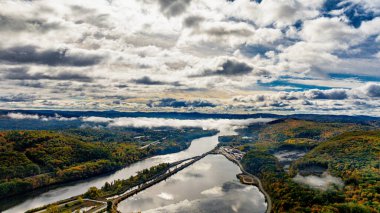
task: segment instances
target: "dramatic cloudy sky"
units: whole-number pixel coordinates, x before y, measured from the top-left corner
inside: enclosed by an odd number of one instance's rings
[[[380,115],[380,0],[263,0],[259,1],[239,0],[87,0],[0,0],[0,108],[33,108],[93,110],[166,111],[234,112],[243,113],[268,112],[288,113],[307,112],[319,113]]]

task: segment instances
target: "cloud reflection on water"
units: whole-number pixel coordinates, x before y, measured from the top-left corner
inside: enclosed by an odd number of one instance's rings
[[[241,172],[238,167],[223,156],[219,155],[209,155],[197,162],[193,165],[182,170],[165,181],[153,186],[134,196],[120,203],[118,208],[122,212],[134,212],[138,211],[147,212],[166,212],[222,212],[265,212],[266,207],[265,198],[256,187],[252,186],[243,185],[237,180],[236,175]]]

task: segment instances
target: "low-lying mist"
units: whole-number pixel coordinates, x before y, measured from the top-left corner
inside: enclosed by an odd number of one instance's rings
[[[97,117],[93,116],[89,117],[63,117],[58,114],[49,117],[35,114],[11,113],[6,114],[8,115],[2,116],[8,119],[19,120],[34,120],[42,122],[48,122],[45,124],[49,126],[49,122],[58,122],[62,121],[69,122],[74,121],[82,123],[81,127],[92,127],[96,128],[101,127],[124,127],[147,128],[170,127],[174,128],[195,127],[199,127],[206,130],[215,129],[220,131],[222,135],[231,135],[236,134],[235,130],[246,126],[253,123],[266,122],[272,121],[275,119],[269,118],[236,119],[183,119],[161,118],[133,117],[119,117],[115,118],[101,117]]]
[[[265,122],[269,122],[273,120],[268,118],[246,119],[206,119],[184,120],[177,119],[155,118],[147,118],[143,117],[137,118],[124,117],[118,118],[92,117],[83,117],[82,120],[86,122],[107,123],[107,127],[146,127],[144,128],[167,127],[179,128],[188,127],[199,127],[203,129],[215,129],[219,130],[222,134],[226,134],[230,135],[232,134],[236,134],[234,130],[248,125],[254,123]]]
[[[293,181],[310,186],[310,187],[322,190],[326,190],[333,185],[337,185],[339,187],[343,187],[344,185],[343,180],[342,182],[341,178],[335,177],[331,175],[326,172],[324,172],[320,177],[318,176],[313,175],[303,176],[299,174],[296,175],[293,179]]]

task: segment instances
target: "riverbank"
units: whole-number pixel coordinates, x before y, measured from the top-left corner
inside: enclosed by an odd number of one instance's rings
[[[173,175],[186,168],[210,154],[223,154],[226,158],[234,163],[239,166],[240,170],[242,171],[246,178],[250,178],[253,180],[251,184],[254,183],[265,197],[266,207],[266,212],[271,212],[272,206],[270,198],[263,189],[261,183],[259,179],[253,175],[245,171],[241,164],[226,153],[214,149],[201,155],[171,163],[169,168],[157,175],[155,175],[148,179],[143,182],[139,182],[139,184],[135,184],[127,189],[126,189],[119,194],[107,197],[92,198],[93,201],[97,201],[101,204],[94,206],[86,212],[100,212],[106,210],[106,209],[111,212],[118,212],[118,204],[122,201],[137,194],[138,193],[147,189],[167,179]],[[73,202],[78,197],[73,197],[75,198],[68,199],[46,206],[42,208],[38,208],[34,210],[28,211],[28,213],[45,212],[43,211],[53,206],[64,206],[65,204]],[[86,193],[80,196],[81,197],[86,197]],[[78,209],[71,209],[72,212]],[[125,180],[118,180],[123,182]]]
[[[226,158],[239,166],[243,174],[250,177],[254,180],[252,183],[254,185],[263,193],[265,197],[265,201],[267,202],[267,208],[266,213],[270,213],[272,209],[272,201],[269,195],[265,190],[260,179],[254,175],[246,171],[239,161],[236,159],[231,155],[226,152],[221,148],[217,150],[217,153],[219,153],[226,157]]]
[[[173,175],[198,161],[206,156],[215,150],[213,150],[198,156],[186,159],[171,163],[167,168],[163,168],[165,170],[161,172],[162,169],[155,175],[153,175],[147,179],[142,181],[140,176],[145,176],[144,171],[137,174],[136,177],[131,176],[128,180],[119,180],[111,184],[111,185],[107,184],[100,189],[94,187],[84,194],[73,197],[66,199],[47,205],[33,209],[27,211],[27,213],[38,213],[49,212],[49,209],[53,208],[59,211],[63,209],[68,209],[73,212],[81,209],[85,203],[81,202],[82,205],[76,205],[71,208],[67,207],[72,203],[81,200],[91,201],[98,204],[94,206],[85,212],[99,212],[103,211],[107,209],[111,212],[117,212],[117,205],[122,201],[152,186],[168,178]],[[107,197],[101,196],[102,192],[107,188],[112,188],[113,184],[126,182],[129,180],[134,180],[137,179],[137,183],[132,184],[130,187],[123,190],[118,195],[112,194]],[[150,170],[155,169],[157,166],[147,169],[147,173],[150,173]],[[85,199],[81,198],[85,197]]]
[[[102,187],[107,182],[112,182],[119,179],[121,180],[136,174],[140,171],[162,163],[171,163],[182,162],[191,158],[201,155],[214,149],[218,142],[218,134],[213,136],[199,138],[192,141],[189,148],[181,152],[153,157],[137,162],[114,173],[106,176],[95,178],[89,181],[59,188],[51,190],[37,197],[34,197],[20,205],[14,208],[6,210],[5,213],[24,212],[30,209],[49,204],[59,202],[60,200],[64,200],[68,198],[76,198],[80,195],[85,193],[90,187]],[[101,209],[107,207],[103,205]],[[97,208],[96,212],[100,210]]]
[[[149,158],[122,169],[112,174],[73,184],[74,185],[65,186],[50,190],[42,194],[29,199],[14,208],[8,209],[5,213],[12,212],[24,212],[29,209],[55,202],[84,193],[92,186],[102,187],[105,183],[120,179],[124,179],[131,176],[142,170],[161,163],[171,163],[191,158],[195,156],[199,156],[214,149],[218,143],[218,135],[206,137],[193,140],[189,148],[181,152]],[[207,194],[209,187],[219,187],[225,183],[229,190],[232,183],[227,180],[235,180],[237,174],[241,170],[232,163],[227,168],[228,171],[233,171],[234,175],[226,173],[226,168],[225,163],[230,161],[216,161],[215,157],[210,158],[206,158],[208,163],[195,164],[195,168],[189,167],[183,173],[178,173],[173,180],[186,178],[186,184],[179,185],[173,188],[173,184],[166,186],[166,181],[161,181],[157,187],[150,187],[147,191],[154,191],[161,186],[165,184],[165,190],[172,190],[171,193],[175,195],[175,200],[178,199],[177,202],[188,199],[197,199],[204,198],[203,190]],[[234,206],[238,203],[245,202],[244,206],[241,206],[241,210],[245,212],[253,208],[257,210],[256,212],[264,212],[266,208],[264,197],[260,197],[261,193],[254,188],[248,188],[251,190],[241,190],[240,185],[232,184],[236,188],[229,191],[225,201],[221,202],[219,206]],[[211,158],[212,160],[213,169],[215,165],[218,169],[211,172],[216,174],[199,175],[192,176],[198,167],[203,173],[204,169],[209,168]],[[135,210],[125,209],[131,207],[130,202],[135,202],[128,199],[120,203],[119,207],[120,211],[139,211],[140,208],[135,209],[136,205],[132,205]],[[193,188],[199,195],[183,193],[192,189],[186,188],[188,183],[197,184],[202,181],[201,187]],[[168,205],[173,200],[162,200],[160,197],[163,190],[159,190],[157,194],[152,199],[161,199],[160,202],[164,201]],[[219,202],[222,200],[212,200],[214,195],[210,195],[210,200],[204,200],[200,202]],[[94,210],[96,212],[106,208],[106,204]],[[202,209],[204,205],[200,206],[195,204],[191,207]],[[260,204],[252,203],[252,199],[256,200],[260,200]],[[206,180],[214,180],[211,185],[206,186],[202,184],[211,184]],[[134,196],[147,196],[143,193],[140,193]],[[209,177],[205,180],[199,180],[204,177]],[[221,160],[225,158],[220,155]],[[192,171],[189,175],[187,171]],[[149,209],[149,207],[144,207],[144,209]],[[127,202],[129,207],[125,206]],[[179,191],[176,189],[183,188]]]
[[[190,146],[192,140],[203,137],[211,136],[216,134],[217,130],[203,130],[196,128],[185,128],[181,130],[168,128],[155,130],[126,128],[121,130],[119,129],[96,130],[92,129],[75,129],[55,131],[39,130],[24,130],[0,131],[0,148],[3,152],[0,158],[0,199],[7,199],[11,196],[20,195],[49,186],[65,183],[69,183],[73,181],[84,180],[96,176],[113,172],[149,157],[179,152],[186,149]],[[161,143],[147,146],[141,146],[153,139],[158,139]],[[140,135],[145,134],[144,139],[134,137]],[[4,210],[0,204],[0,211]]]
[[[266,211],[267,205],[264,197],[257,187],[242,184],[236,178],[236,174],[242,173],[240,168],[235,164],[219,154],[210,154],[188,167],[167,179],[121,202],[118,206],[119,212],[145,212],[149,213],[162,212],[237,212],[262,213]]]

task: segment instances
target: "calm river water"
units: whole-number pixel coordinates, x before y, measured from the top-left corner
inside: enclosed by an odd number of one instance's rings
[[[128,212],[138,210],[156,212],[208,212],[212,211],[227,212],[232,212],[236,211],[243,212],[264,212],[266,205],[263,196],[256,187],[240,185],[235,176],[240,172],[238,167],[218,154],[213,156],[208,156],[173,176],[164,182],[158,184],[135,196],[120,203],[119,209],[123,212]],[[27,195],[14,198],[0,202],[0,209],[7,213],[16,213],[21,212],[57,201],[86,192],[89,187],[94,186],[100,187],[106,182],[111,182],[117,179],[125,179],[134,174],[138,171],[165,162],[171,162],[199,155],[211,150],[218,144],[218,135],[193,140],[189,148],[183,151],[177,153],[153,157],[147,159],[136,163],[110,174],[101,176],[87,180],[75,182],[54,187],[49,189],[39,190]]]
[[[203,212],[207,213],[212,212],[243,212],[256,213],[265,212],[266,206],[264,195],[259,191],[257,187],[244,185],[237,180],[236,174],[240,173],[240,169],[234,164],[221,155],[209,155],[204,158],[169,178],[120,203],[117,209],[123,212],[150,212],[154,213],[159,212]]]

